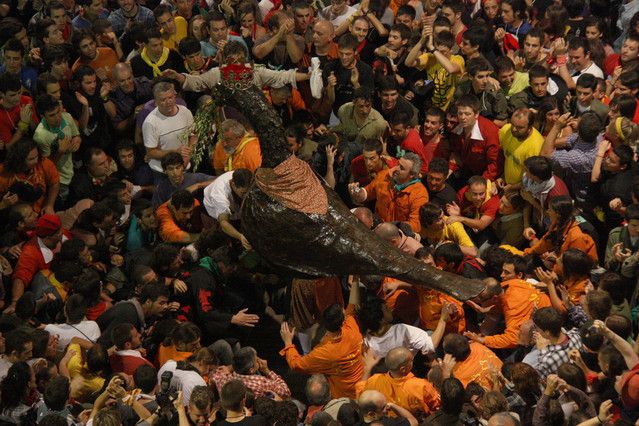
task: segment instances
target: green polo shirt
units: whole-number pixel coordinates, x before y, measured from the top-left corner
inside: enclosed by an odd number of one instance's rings
[[[353,102],[348,102],[340,107],[338,111],[338,116],[340,123],[334,130],[342,132],[350,140],[377,139],[383,135],[388,125],[386,121],[378,111],[372,108],[366,120],[360,125],[357,124],[354,115],[354,106]]]
[[[57,151],[58,140],[62,139],[66,136],[71,137],[79,136],[79,131],[77,126],[71,115],[66,112],[62,112],[62,122],[60,127],[55,129],[49,128],[44,119],[40,122],[35,131],[33,138],[37,144],[40,152],[43,157],[49,157]],[[72,153],[65,153],[60,156],[56,162],[56,166],[59,172],[60,178],[60,184],[69,185],[74,174],[72,158]]]

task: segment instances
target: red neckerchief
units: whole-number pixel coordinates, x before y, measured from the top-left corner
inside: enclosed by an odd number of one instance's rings
[[[367,44],[367,40],[365,38],[359,45],[356,50],[356,53],[360,53],[366,45]]]

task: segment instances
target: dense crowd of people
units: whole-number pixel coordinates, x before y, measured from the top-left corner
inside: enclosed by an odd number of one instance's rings
[[[41,425],[380,425],[639,425],[639,162],[639,0],[360,0],[68,0],[0,0],[0,273],[0,424]],[[436,268],[481,282],[482,292],[466,302],[430,288],[379,275],[302,278],[273,267],[251,245],[251,229],[241,222],[240,207],[262,163],[261,136],[245,112],[216,101],[215,85],[237,81],[257,87],[279,117],[290,152],[339,195],[374,239]]]

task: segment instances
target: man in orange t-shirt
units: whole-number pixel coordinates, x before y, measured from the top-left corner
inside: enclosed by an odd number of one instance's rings
[[[549,297],[532,286],[532,284],[519,278],[514,278],[503,281],[500,285],[496,280],[487,281],[487,286],[477,298],[484,300],[486,296],[498,296],[499,305],[501,306],[505,322],[505,331],[499,335],[482,336],[472,332],[466,332],[465,336],[474,341],[482,344],[490,348],[501,349],[512,349],[518,346],[519,331],[523,323],[529,320],[536,309],[551,306]]]
[[[370,375],[372,369],[379,360],[375,355],[368,352],[365,357],[365,368],[362,380],[357,385],[357,397],[365,390],[376,390],[383,394],[389,401],[409,411],[416,416],[426,416],[438,409],[440,405],[440,394],[428,380],[416,377],[411,371],[413,366],[413,356],[408,348],[400,347],[390,350],[385,358],[385,364],[389,371],[387,373]]]
[[[177,243],[188,244],[196,241],[203,229],[201,214],[201,206],[198,200],[194,198],[192,194],[185,190],[179,190],[172,195],[171,199],[160,206],[156,212],[160,236],[163,241],[169,243]]]
[[[465,337],[459,334],[449,334],[444,338],[443,347],[446,354],[451,354],[456,361],[452,371],[454,377],[461,381],[465,388],[472,381],[476,382],[488,390],[492,390],[492,372],[500,372],[503,363],[492,351],[485,346],[477,342],[471,342]]]
[[[290,328],[286,322],[282,323],[280,334],[285,346],[279,353],[285,357],[290,368],[301,373],[326,375],[329,385],[332,399],[344,397],[355,399],[356,385],[363,375],[362,352],[361,350],[363,339],[358,325],[353,314],[355,305],[349,305],[345,314],[343,307],[338,304],[333,304],[324,310],[322,317],[323,324],[327,330],[326,335],[316,347],[307,355],[301,356],[293,343],[294,328]]]
[[[233,119],[227,119],[221,123],[220,130],[221,140],[216,144],[213,156],[213,166],[217,175],[244,167],[254,173],[261,165],[262,160],[260,147],[258,138],[250,135],[242,124]]]
[[[119,61],[119,59],[115,51],[108,47],[97,47],[97,42],[94,33],[88,30],[79,30],[71,36],[74,47],[80,52],[80,57],[76,60],[72,66],[72,71],[75,72],[80,65],[87,65],[96,71],[96,74],[101,81],[106,79],[111,80],[112,76],[112,70]]]

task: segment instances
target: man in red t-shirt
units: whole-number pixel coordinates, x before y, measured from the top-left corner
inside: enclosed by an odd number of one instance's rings
[[[54,254],[58,252],[62,243],[66,238],[59,215],[49,214],[44,214],[38,220],[34,231],[34,235],[23,247],[14,271],[13,278],[11,296],[11,301],[5,309],[5,313],[13,313],[18,300],[24,293],[25,289],[30,285],[34,275],[39,271],[48,268],[53,258]]]
[[[0,77],[0,149],[5,149],[20,139],[30,135],[37,125],[37,119],[31,98],[27,96],[22,96],[22,85],[19,76],[8,73],[4,73]]]
[[[352,182],[358,182],[362,187],[368,185],[380,171],[395,167],[398,163],[397,159],[386,155],[382,155],[383,149],[382,142],[378,139],[367,139],[363,141],[363,149],[362,154],[356,157],[352,160],[350,165]]]
[[[424,150],[424,145],[417,130],[411,127],[411,121],[412,117],[405,111],[396,111],[391,118],[389,122],[390,128],[390,143],[388,147],[389,154],[399,157],[403,156],[403,151],[408,151],[413,152],[418,155],[422,162],[421,173],[426,173],[427,169],[428,163]]]
[[[608,76],[613,76],[614,81],[614,74],[616,66],[620,66],[627,71],[633,69],[639,59],[639,35],[628,34],[622,46],[620,54],[617,53],[607,56],[604,62],[604,70]]]
[[[441,158],[447,160],[450,158],[450,149],[448,140],[443,136],[441,132],[446,121],[446,115],[444,111],[437,107],[432,107],[425,111],[425,117],[420,136],[423,143],[423,150],[425,157],[427,166],[433,158]]]
[[[492,233],[490,226],[495,219],[499,209],[500,201],[499,197],[493,195],[491,191],[493,187],[492,183],[481,176],[473,176],[468,180],[468,185],[462,188],[458,193],[458,202],[447,205],[448,223],[461,222],[466,228],[470,230],[469,234],[478,247],[484,242],[491,239]]]
[[[153,366],[153,364],[144,357],[139,349],[141,346],[141,335],[134,325],[127,323],[123,323],[115,326],[112,333],[112,340],[116,348],[116,352],[108,356],[113,373],[124,373],[128,375],[133,375],[138,368],[143,365]]]

